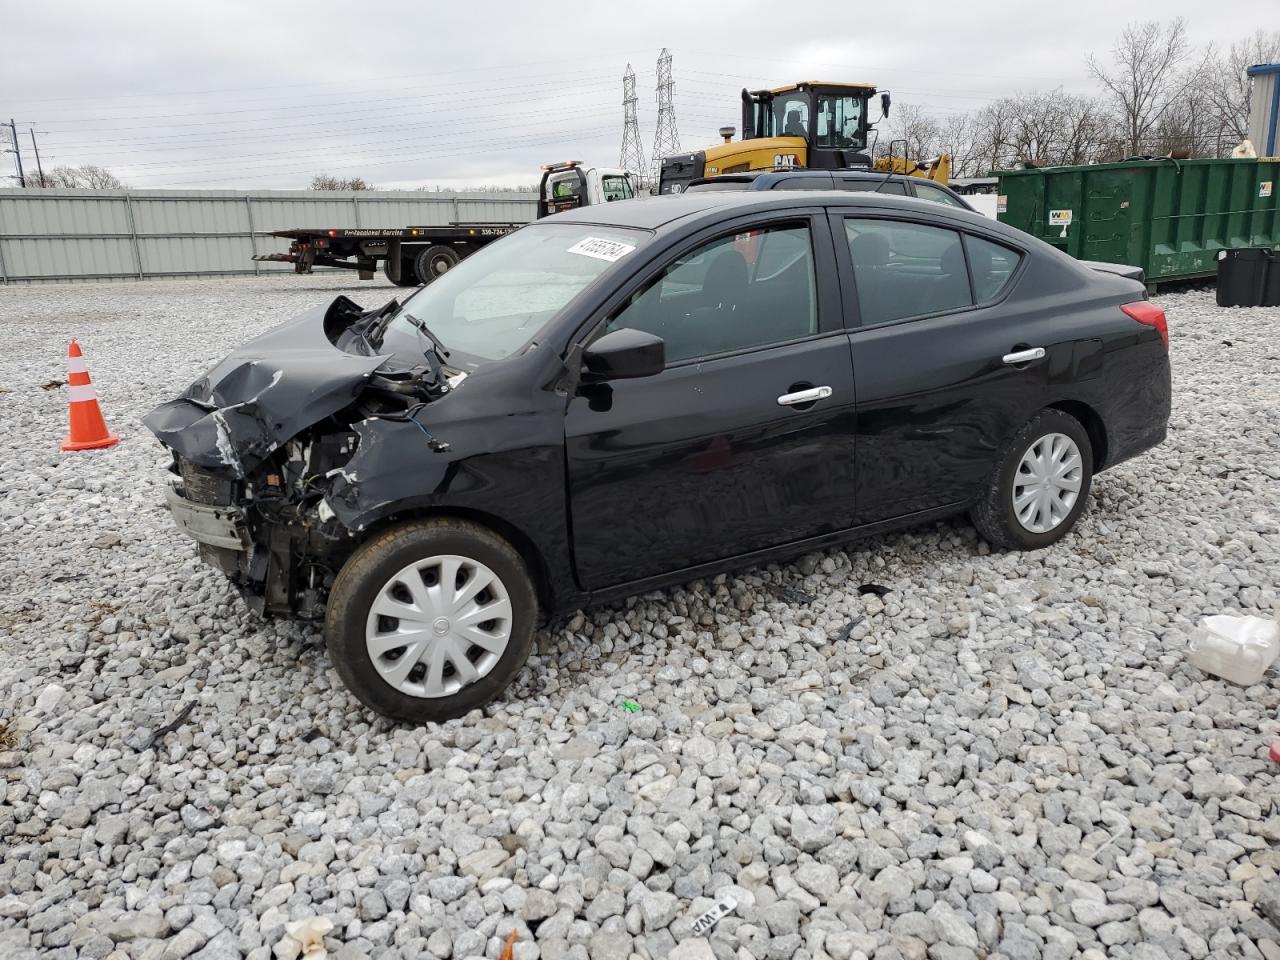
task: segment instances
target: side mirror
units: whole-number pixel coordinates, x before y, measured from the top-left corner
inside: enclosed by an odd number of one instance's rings
[[[889,116],[891,100],[890,93],[886,91],[882,93],[880,97],[881,105],[882,117],[886,118]]]
[[[649,333],[629,328],[622,328],[603,335],[583,351],[583,382],[596,382],[652,376],[662,371],[665,366],[665,345],[662,338]]]

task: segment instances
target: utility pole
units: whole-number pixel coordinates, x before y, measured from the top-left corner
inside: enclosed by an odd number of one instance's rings
[[[647,174],[638,125],[637,112],[636,77],[631,65],[627,64],[623,79],[624,132],[621,150],[620,166],[624,169],[634,171],[640,178],[645,178]]]
[[[16,124],[12,117],[9,124],[11,134],[11,138],[16,159],[18,174],[18,178],[22,187],[26,186],[19,143],[16,131]]]
[[[33,128],[29,128],[29,130],[37,165],[39,184],[41,188],[46,187],[46,182],[44,176],[36,138],[36,133]]]
[[[650,157],[651,167],[650,181],[655,185],[660,182],[661,162],[664,157],[680,152],[680,144],[676,124],[673,98],[672,57],[668,49],[662,48],[657,64],[657,79],[656,96],[658,112],[653,150]]]

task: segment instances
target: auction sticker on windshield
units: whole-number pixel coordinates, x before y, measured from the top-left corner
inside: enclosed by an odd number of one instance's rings
[[[568,252],[610,262],[614,262],[634,250],[636,246],[613,240],[591,237],[587,237],[568,248]]]

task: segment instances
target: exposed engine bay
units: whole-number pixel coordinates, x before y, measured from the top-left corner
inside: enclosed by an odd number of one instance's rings
[[[468,374],[447,364],[448,353],[424,328],[422,356],[409,359],[379,351],[387,324],[401,309],[397,300],[368,312],[341,295],[325,309],[312,311],[244,345],[176,399],[155,408],[144,421],[174,455],[168,503],[179,527],[197,541],[202,558],[227,573],[257,612],[313,618],[321,616],[335,575],[357,544],[367,514],[379,501],[378,482],[363,484],[361,476],[395,475],[404,465],[377,461],[407,444],[428,455],[446,453],[449,444],[433,436],[420,417],[429,404],[452,391]]]

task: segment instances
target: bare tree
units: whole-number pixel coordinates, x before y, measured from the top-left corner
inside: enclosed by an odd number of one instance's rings
[[[342,178],[322,173],[314,176],[309,186],[310,190],[345,191],[365,191],[377,189],[372,185],[360,177]]]
[[[126,185],[107,169],[91,164],[75,166],[57,166],[45,171],[43,177],[45,187],[60,188],[124,189]],[[29,186],[39,186],[35,177],[28,177]]]
[[[1112,50],[1112,65],[1108,67],[1091,54],[1086,59],[1090,72],[1103,87],[1117,115],[1130,155],[1144,152],[1144,145],[1164,116],[1179,100],[1200,75],[1199,65],[1188,65],[1193,53],[1187,34],[1185,20],[1178,18],[1165,23],[1150,21],[1126,25]]]
[[[1204,76],[1204,91],[1206,106],[1214,131],[1225,140],[1228,149],[1247,137],[1251,88],[1251,81],[1246,72],[1250,65],[1280,61],[1280,30],[1270,32],[1258,30],[1251,35],[1232,45],[1227,52],[1213,55]]]
[[[903,155],[905,141],[905,156],[909,159],[919,161],[938,156],[942,129],[940,121],[920,107],[913,104],[903,104],[895,107],[895,112],[883,135],[875,145],[876,157],[893,155],[899,157]]]
[[[975,119],[971,114],[959,113],[948,116],[941,124],[939,134],[939,151],[951,156],[951,175],[955,177],[969,177],[986,175],[987,170],[983,168],[979,155],[979,149]]]

